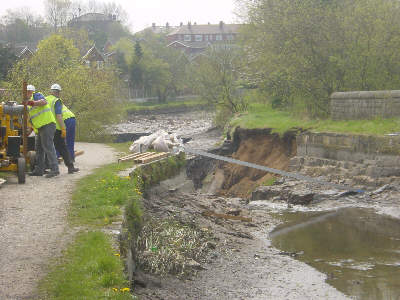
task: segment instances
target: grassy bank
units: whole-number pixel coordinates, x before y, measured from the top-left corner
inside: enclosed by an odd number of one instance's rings
[[[142,212],[139,204],[141,192],[135,179],[128,177],[121,177],[117,175],[119,171],[123,170],[130,166],[128,163],[122,164],[115,163],[96,169],[94,173],[83,178],[78,184],[72,196],[72,200],[69,210],[69,220],[72,225],[82,229],[60,259],[55,262],[49,273],[41,284],[41,289],[44,299],[132,299],[128,282],[125,277],[123,270],[123,264],[117,250],[113,248],[111,238],[102,231],[111,223],[122,219],[122,207],[130,202],[130,213],[140,220]]]
[[[314,120],[303,118],[292,113],[274,110],[267,104],[253,103],[250,107],[248,112],[236,115],[230,122],[230,129],[238,126],[251,129],[256,128],[273,128],[275,132],[282,133],[292,128],[298,128],[307,129],[316,132],[324,132],[347,133],[355,134],[380,135],[396,132],[400,132],[400,118],[364,120],[334,121],[329,119],[321,120]]]

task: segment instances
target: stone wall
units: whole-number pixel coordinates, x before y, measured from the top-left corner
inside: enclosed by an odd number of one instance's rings
[[[331,95],[331,115],[332,119],[337,120],[370,119],[372,119],[377,117],[384,118],[400,117],[400,90],[392,90],[390,91],[367,91],[345,92],[336,92]]]
[[[296,139],[297,145],[297,156],[291,160],[291,169],[299,171],[307,167],[314,168],[324,167],[326,175],[332,174],[337,171],[344,175],[348,171],[346,175],[355,176],[368,176],[375,179],[381,177],[400,176],[400,136],[375,136],[353,135],[330,133],[313,133],[308,132],[298,135]]]

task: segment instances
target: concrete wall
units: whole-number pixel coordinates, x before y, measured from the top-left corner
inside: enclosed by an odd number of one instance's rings
[[[370,119],[378,117],[385,118],[397,117],[400,116],[400,90],[392,90],[390,91],[367,91],[345,92],[336,92],[331,95],[331,115],[332,119],[337,120]]]

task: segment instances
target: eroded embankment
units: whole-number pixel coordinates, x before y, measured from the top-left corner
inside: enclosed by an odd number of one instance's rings
[[[238,160],[249,162],[281,170],[287,170],[289,167],[290,159],[296,155],[296,131],[289,131],[282,135],[276,133],[272,133],[272,129],[247,129],[237,128],[234,133],[232,141],[226,141],[221,148],[212,150],[211,152],[231,157]],[[263,171],[228,163],[218,162],[207,158],[199,157],[188,163],[188,177],[194,181],[196,187],[203,187],[203,191],[211,194],[215,193],[226,196],[236,196],[244,198],[248,198],[253,190],[258,186],[273,183],[275,175]]]

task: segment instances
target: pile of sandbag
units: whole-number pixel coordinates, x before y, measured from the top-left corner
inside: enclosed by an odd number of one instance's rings
[[[144,136],[133,142],[129,149],[131,152],[136,153],[144,152],[148,150],[154,150],[158,152],[170,152],[174,147],[178,147],[182,145],[182,142],[180,138],[178,138],[176,134],[169,134],[163,130],[160,130],[148,136]]]

